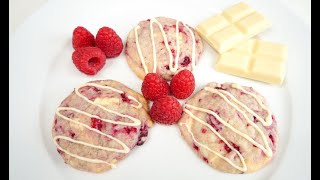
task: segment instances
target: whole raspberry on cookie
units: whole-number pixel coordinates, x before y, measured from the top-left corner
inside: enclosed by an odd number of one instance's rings
[[[153,120],[161,124],[169,125],[174,124],[178,122],[181,116],[182,112],[182,108],[180,104],[174,97],[170,96],[164,96],[155,101],[152,106],[150,111],[150,115]]]
[[[185,69],[176,74],[172,79],[171,83],[170,84],[171,91],[174,96],[179,99],[185,99],[190,96],[193,92],[195,88],[195,80],[193,75],[190,71]]]
[[[98,48],[96,47],[83,47],[85,48],[80,48],[75,50],[72,55],[72,58],[73,62],[77,68],[79,70],[84,73],[88,75],[95,75],[98,71],[102,69],[102,68],[105,64],[106,58],[105,54]]]
[[[112,28],[107,27],[104,27],[100,28],[96,36],[96,44],[105,54],[107,58],[112,58],[117,56],[121,53],[123,48],[123,44],[121,39]]]
[[[92,34],[85,28],[81,26],[78,26],[78,27],[74,29],[72,39],[72,44],[74,49],[76,49],[84,47],[94,47],[95,45],[95,40],[93,34]]]
[[[145,76],[141,89],[143,96],[149,100],[153,101],[163,96],[168,95],[169,95],[170,91],[168,83],[159,75],[155,73],[149,73]]]

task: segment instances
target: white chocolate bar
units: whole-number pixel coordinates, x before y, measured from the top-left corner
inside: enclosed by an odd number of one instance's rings
[[[204,21],[197,26],[196,29],[200,36],[206,40],[214,49],[220,53],[223,53],[231,49],[237,45],[251,38],[265,30],[270,27],[271,27],[271,23],[262,15],[256,11],[251,7],[245,3],[241,2],[224,10],[221,14],[209,18]]]
[[[265,82],[273,84],[282,84],[285,77],[286,71],[287,49],[285,45],[264,41],[256,39],[250,39],[231,50],[225,53],[220,54],[215,65],[216,70],[225,73],[247,78]]]

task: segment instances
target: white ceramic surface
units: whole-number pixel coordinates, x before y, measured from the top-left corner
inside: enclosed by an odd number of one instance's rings
[[[9,0],[9,33],[13,33],[26,19],[45,4],[48,0]],[[311,0],[277,0],[283,3],[291,10],[297,15],[310,27],[311,25]]]
[[[310,47],[311,36],[309,28],[285,7],[275,1],[246,1],[270,19],[273,24],[272,28],[260,35],[261,39],[269,40],[287,44],[289,48],[287,77],[282,87],[277,87],[216,72],[212,66],[217,55],[212,48],[206,44],[204,53],[194,73],[198,90],[210,81],[223,82],[230,81],[254,87],[266,97],[278,120],[280,143],[275,159],[267,167],[256,173],[245,175],[234,175],[222,173],[211,168],[195,155],[183,140],[177,127],[156,125],[150,130],[149,139],[143,146],[134,149],[128,158],[119,163],[118,168],[102,174],[92,174],[76,170],[64,164],[56,151],[51,139],[51,127],[55,109],[66,96],[78,85],[91,80],[102,79],[113,79],[119,81],[140,92],[141,82],[128,67],[123,52],[119,57],[109,60],[104,68],[95,76],[87,76],[79,72],[72,63],[71,56],[73,50],[71,44],[71,37],[73,29],[79,25],[86,26],[94,35],[101,26],[109,26],[114,28],[124,41],[129,31],[141,20],[156,16],[166,16],[181,20],[193,27],[204,19],[237,2],[233,0],[219,1],[208,0],[187,2],[164,0],[156,2],[140,1],[123,2],[119,1],[108,2],[103,0],[92,3],[85,1],[68,1],[58,0],[50,1],[28,19],[10,38],[10,97],[9,142],[10,179],[136,179],[140,180],[149,179],[223,179],[227,180],[236,179],[310,179],[311,146],[310,135],[311,118],[310,113],[310,68],[311,64]]]

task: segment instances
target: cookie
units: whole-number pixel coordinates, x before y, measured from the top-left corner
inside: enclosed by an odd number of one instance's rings
[[[218,170],[229,173],[250,173],[260,169],[270,162],[273,158],[277,149],[278,141],[277,124],[274,116],[268,106],[264,97],[259,94],[251,87],[246,87],[231,83],[220,84],[214,83],[210,83],[188,100],[184,106],[184,111],[182,117],[179,122],[179,127],[182,135],[188,144],[201,159],[209,165]]]
[[[198,62],[199,58],[203,51],[203,44],[200,37],[194,29],[180,21],[165,17],[159,17],[142,21],[133,29],[129,32],[126,43],[125,52],[128,65],[141,80],[148,73],[157,73],[167,80],[171,80],[174,74],[176,74],[179,70],[184,69],[193,70]]]
[[[65,163],[77,169],[90,172],[98,173],[103,172],[112,168],[121,160],[125,158],[134,147],[142,145],[146,141],[148,133],[148,129],[153,124],[148,114],[148,101],[141,95],[118,82],[111,80],[102,80],[89,82],[76,88],[61,104],[57,109],[56,112],[52,129],[52,136],[58,151]]]

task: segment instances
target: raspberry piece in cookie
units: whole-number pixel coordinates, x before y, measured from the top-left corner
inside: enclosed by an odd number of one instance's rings
[[[185,99],[190,96],[193,92],[195,88],[195,80],[193,75],[190,71],[185,69],[181,71],[173,77],[170,85],[171,91],[174,96],[179,99]]]
[[[114,30],[108,27],[103,27],[101,28],[100,28],[96,36],[96,44],[105,54],[107,58],[112,58],[117,56],[121,53],[123,48],[123,44],[121,39],[116,33]]]
[[[101,131],[103,124],[102,125],[103,121],[101,119],[93,118],[91,118],[91,127],[96,129],[100,131]]]
[[[164,96],[155,101],[152,106],[150,111],[150,115],[152,119],[161,124],[169,125],[174,124],[178,122],[181,116],[182,112],[182,108],[180,104],[174,97],[168,96]]]
[[[95,45],[95,40],[93,35],[85,28],[81,26],[78,26],[78,27],[74,29],[72,39],[72,44],[74,49],[76,49],[84,47],[94,47]]]
[[[102,69],[102,68],[105,64],[106,58],[105,54],[98,48],[94,47],[83,47],[85,48],[80,48],[75,50],[72,55],[72,58],[73,62],[77,68],[79,70],[84,73],[88,75],[95,75],[98,71]]]
[[[169,95],[170,91],[168,83],[159,75],[155,73],[150,73],[146,75],[144,80],[142,84],[141,90],[144,97],[148,99],[153,101],[163,96],[168,95]]]

